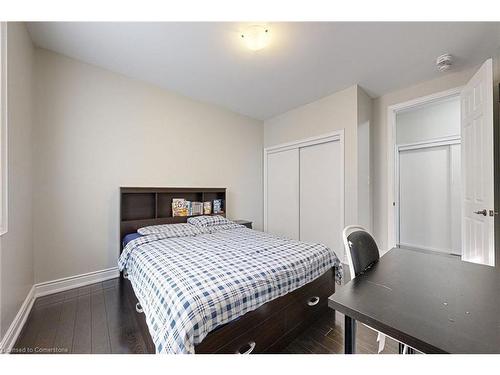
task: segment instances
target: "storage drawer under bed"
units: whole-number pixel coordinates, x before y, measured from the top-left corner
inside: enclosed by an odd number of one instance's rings
[[[276,339],[282,336],[286,333],[285,316],[285,311],[283,310],[274,315],[275,319],[267,319],[261,324],[247,331],[217,351],[216,353],[223,354],[239,354],[262,353],[276,341]]]
[[[228,323],[221,327],[211,332],[207,336],[195,349],[195,353],[240,353],[245,354],[254,353],[275,352],[280,350],[296,335],[291,332],[298,331],[313,321],[322,312],[327,310],[327,299],[335,290],[334,270],[331,269],[315,280],[288,294],[267,303],[257,309],[247,313],[236,320]],[[154,352],[154,346],[143,313],[137,313],[136,316],[149,352]],[[137,300],[129,280],[123,279],[127,292],[129,302],[135,307]],[[290,340],[281,340],[286,337],[290,337]]]
[[[298,331],[316,319],[320,314],[328,310],[327,301],[329,296],[334,293],[335,283],[333,272],[327,272],[319,278],[288,294],[272,301],[256,310],[248,313],[239,318],[239,325],[249,328],[244,332],[216,351],[218,353],[255,353],[276,352],[283,348],[284,343],[273,345],[279,340],[293,331]],[[220,346],[220,339],[224,334],[224,328],[231,328],[230,323],[220,328],[220,332],[215,331],[208,335],[196,349],[196,353],[207,353],[206,349],[216,346],[213,340],[218,339]],[[257,325],[252,324],[253,317],[258,314],[263,318],[263,322]],[[267,312],[266,316],[262,313],[261,308]]]
[[[293,300],[285,309],[286,329],[288,331],[298,326],[298,325],[308,323],[314,320],[320,313],[325,311],[328,307],[328,297],[332,294],[335,287],[335,282],[333,278],[328,278],[326,279],[320,278],[292,292],[291,296]]]

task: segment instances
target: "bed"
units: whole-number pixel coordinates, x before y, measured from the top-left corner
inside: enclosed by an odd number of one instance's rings
[[[122,247],[119,263],[128,300],[138,312],[136,316],[149,351],[159,353],[254,353],[279,352],[311,322],[327,309],[327,297],[334,293],[336,280],[341,280],[340,263],[334,252],[322,245],[299,242],[252,230],[225,219],[222,215],[191,218],[168,220],[164,218],[133,219],[142,223],[131,224],[123,210],[131,211],[130,202],[125,202],[134,194],[143,194],[142,198],[132,197],[133,206],[145,212],[139,201],[152,203],[151,197],[145,198],[145,190],[154,192],[156,208],[160,199],[168,202],[168,198],[158,198],[158,194],[173,194],[177,197],[192,194],[192,190],[169,193],[167,188],[122,188],[121,239],[134,233]],[[210,193],[224,201],[224,211],[226,210],[225,189]],[[142,236],[134,234],[138,231],[145,231]]]

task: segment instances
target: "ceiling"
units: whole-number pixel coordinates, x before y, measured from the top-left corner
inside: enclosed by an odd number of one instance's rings
[[[131,23],[40,22],[27,24],[29,31],[35,45],[168,89],[195,99],[215,104],[257,119],[267,119],[357,83],[373,97],[445,74],[437,71],[434,63],[436,56],[448,52],[457,59],[451,72],[476,66],[500,48],[500,23],[341,23],[337,22],[309,23],[268,23],[272,37],[270,46],[260,51],[251,51],[245,48],[239,37],[240,31],[249,24],[237,23],[197,23],[193,22]]]

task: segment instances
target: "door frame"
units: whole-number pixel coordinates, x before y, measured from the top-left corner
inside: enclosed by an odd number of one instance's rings
[[[401,246],[408,246],[408,244],[401,244],[400,235],[400,191],[401,187],[400,172],[400,151],[420,150],[428,148],[461,144],[461,135],[456,136],[448,136],[435,138],[425,141],[421,141],[403,144],[399,145],[395,144],[395,153],[394,157],[395,163],[395,207],[394,205],[395,213],[395,242]],[[430,251],[440,251],[432,248],[419,247],[417,248]]]
[[[435,103],[448,98],[459,96],[463,86],[459,86],[451,89],[416,98],[411,100],[391,105],[387,109],[387,159],[388,163],[387,184],[387,225],[388,229],[387,236],[387,251],[395,247],[397,242],[396,231],[399,219],[396,214],[396,186],[397,176],[396,155],[397,151],[396,144],[396,117],[397,113],[410,109],[421,107],[422,105]]]
[[[339,141],[341,149],[340,153],[341,157],[341,167],[342,169],[340,174],[341,182],[341,205],[342,227],[345,227],[345,165],[344,128],[330,133],[276,145],[264,148],[263,153],[263,173],[264,171],[263,190],[264,195],[263,204],[263,215],[264,231],[267,231],[267,157],[269,154],[316,145],[333,141]],[[300,203],[299,205],[299,234],[300,232]],[[300,195],[300,184],[299,186],[299,197]]]

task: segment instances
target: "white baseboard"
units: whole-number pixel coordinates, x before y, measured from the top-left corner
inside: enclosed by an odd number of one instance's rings
[[[32,286],[27,296],[18,312],[13,321],[7,330],[5,334],[0,343],[0,353],[10,353],[10,352],[18,337],[27,319],[32,308],[33,304],[35,300],[35,286]]]
[[[442,249],[424,246],[409,244],[404,243],[400,243],[400,247],[405,248],[420,250],[447,255],[454,255],[459,256],[461,255],[455,252],[451,249]]]
[[[74,276],[68,277],[46,282],[35,284],[35,298],[68,290],[108,280],[119,276],[119,272],[117,267],[111,268]]]
[[[28,317],[36,298],[84,286],[118,277],[119,275],[118,267],[106,269],[59,279],[51,281],[40,283],[33,285],[16,316],[6,332],[0,343],[0,353],[9,353],[16,341]]]

